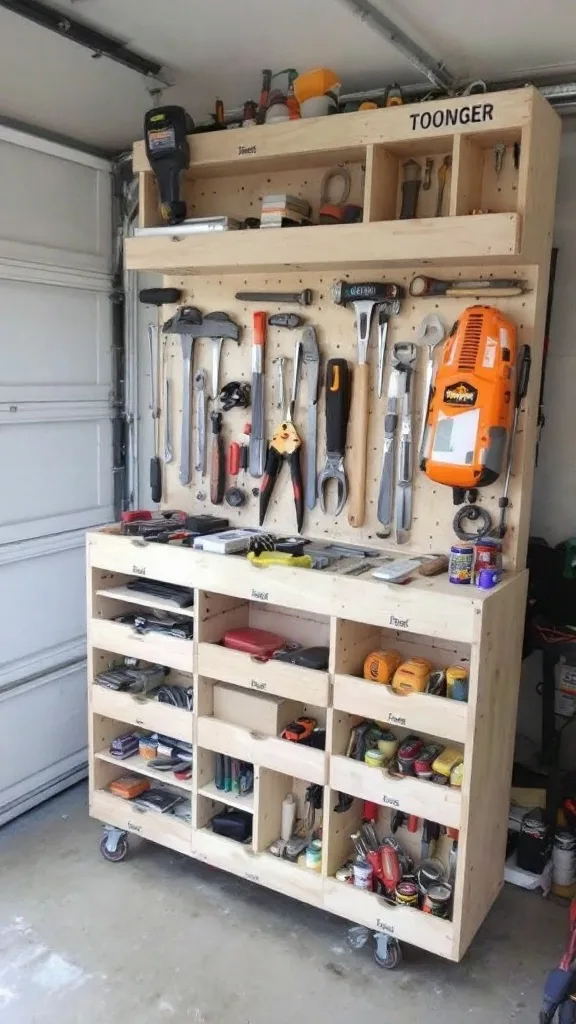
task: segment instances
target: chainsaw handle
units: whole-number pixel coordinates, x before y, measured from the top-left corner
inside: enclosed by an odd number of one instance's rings
[[[529,383],[531,367],[531,350],[529,345],[526,344],[521,347],[518,357],[518,362],[517,379],[515,397],[515,408],[518,408],[522,400],[526,395]]]

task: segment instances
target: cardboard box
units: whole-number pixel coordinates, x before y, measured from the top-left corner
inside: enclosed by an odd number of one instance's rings
[[[253,731],[272,736],[278,735],[289,723],[302,714],[302,706],[299,702],[270,694],[260,694],[232,685],[218,682],[213,687],[214,717],[233,724],[245,727]]]

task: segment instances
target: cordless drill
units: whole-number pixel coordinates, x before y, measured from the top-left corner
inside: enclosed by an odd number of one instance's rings
[[[144,134],[147,157],[157,180],[160,194],[162,218],[169,224],[180,224],[186,217],[186,204],[180,197],[180,174],[190,166],[190,151],[187,135],[193,131],[194,123],[192,119],[182,107],[173,105],[147,111],[144,120]]]

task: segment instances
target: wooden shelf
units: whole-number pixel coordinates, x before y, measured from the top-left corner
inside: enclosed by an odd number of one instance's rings
[[[227,792],[217,788],[215,782],[211,782],[198,789],[198,796],[202,796],[246,812],[252,814],[254,813],[254,793],[249,793],[240,795]]]
[[[199,746],[214,751],[309,782],[324,785],[327,780],[326,759],[324,751],[276,737],[259,734],[209,716],[199,716],[197,723],[197,741]]]
[[[389,776],[386,772],[340,755],[333,755],[330,760],[330,785],[332,789],[397,810],[416,815],[421,819],[428,819],[458,830],[461,826],[462,799],[460,790],[408,776],[401,779]]]
[[[167,667],[190,673],[193,671],[193,641],[151,632],[139,635],[131,625],[109,620],[94,618],[90,624],[92,641],[95,647],[121,655],[158,663]]]
[[[130,801],[114,795],[104,790],[93,790],[90,799],[90,814],[106,823],[128,831],[141,837],[161,844],[184,854],[190,854],[192,831],[191,825],[168,813],[160,813],[139,808]]]
[[[467,730],[468,704],[427,694],[413,693],[406,696],[398,695],[390,687],[348,675],[336,674],[334,678],[334,689],[333,704],[335,708],[370,719],[418,732],[422,732],[459,743],[465,743]]]
[[[309,669],[304,669],[279,661],[260,662],[246,654],[226,648],[222,645],[198,642],[198,673],[203,676],[294,700],[319,707],[328,707],[329,683],[328,673]]]
[[[106,750],[97,752],[94,756],[99,760],[118,766],[124,769],[150,778],[163,785],[190,793],[192,789],[192,780],[177,780],[172,771],[164,772],[149,766],[149,762],[139,754],[123,759],[116,758]]]
[[[521,218],[512,212],[473,216],[444,217],[419,220],[385,221],[366,224],[337,225],[227,232],[185,236],[127,238],[125,245],[126,265],[129,270],[161,272],[167,274],[223,274],[270,273],[279,271],[325,269],[356,270],[421,263],[436,265],[452,263],[500,263],[519,258]]]
[[[111,690],[98,684],[93,684],[91,691],[91,700],[94,713],[154,732],[158,732],[188,742],[192,742],[193,726],[193,713],[156,700],[147,699],[140,696]]]
[[[193,607],[182,608],[173,600],[141,594],[124,586],[119,586],[111,588],[103,588],[96,591],[97,596],[103,597],[124,602],[145,608],[149,608],[161,611],[167,611],[188,618],[194,618],[194,611]]]

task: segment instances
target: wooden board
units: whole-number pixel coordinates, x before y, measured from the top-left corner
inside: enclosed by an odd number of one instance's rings
[[[353,311],[334,305],[330,292],[337,275],[291,273],[273,276],[214,278],[173,278],[169,282],[184,289],[187,302],[197,304],[205,311],[223,307],[242,327],[242,344],[224,343],[221,378],[223,384],[232,380],[251,381],[252,312],[260,305],[243,303],[233,298],[242,288],[297,291],[306,285],[313,288],[317,302],[306,311],[308,321],[316,326],[322,358],[345,357],[352,368],[356,359],[356,336]],[[369,354],[371,387],[369,412],[366,517],[363,527],[355,529],[348,525],[346,510],[336,519],[331,512],[333,497],[328,497],[328,512],[322,513],[319,505],[305,514],[304,531],[308,536],[343,540],[388,551],[396,549],[394,537],[382,540],[376,514],[382,457],[383,429],[392,344],[402,341],[413,341],[422,318],[430,313],[438,314],[448,332],[460,313],[474,298],[406,299],[401,315],[390,323],[383,398],[379,399],[375,390],[376,362],[375,327]],[[454,513],[451,490],[433,482],[416,468],[413,479],[413,522],[410,541],[400,549],[407,554],[446,550],[456,539],[451,526]],[[218,512],[209,500],[209,478],[194,472],[191,485],[183,488],[179,481],[179,426],[182,406],[181,349],[179,338],[168,335],[164,345],[165,371],[172,383],[172,419],[175,426],[175,461],[164,468],[164,503],[191,512]],[[530,495],[524,491],[516,469],[524,464],[534,444],[525,452],[524,422],[534,417],[538,399],[538,374],[533,374],[521,416],[515,449],[505,553],[508,566],[522,565],[525,539],[519,547],[518,526],[529,515]],[[534,362],[540,355],[543,335],[531,326],[543,298],[536,271],[528,267],[518,273],[535,289],[515,298],[499,299],[497,305],[518,326],[519,344],[530,343]],[[269,437],[282,412],[276,408],[275,362],[280,356],[292,358],[296,332],[269,328],[266,350],[266,428]],[[290,476],[285,469],[278,478],[264,526],[278,532],[296,529]],[[243,509],[221,508],[234,525],[258,526],[258,499],[250,492],[260,481],[241,475],[239,483],[249,496]],[[247,418],[247,410],[234,410],[224,415],[223,436],[226,444],[245,441],[242,431]],[[418,439],[424,399],[423,393],[425,352],[419,354],[416,370],[414,436]],[[294,420],[303,440],[305,452],[308,402],[306,378],[302,377]],[[509,276],[510,268],[496,268],[488,274],[479,265],[467,271],[455,265],[446,270],[446,278]],[[480,492],[479,503],[497,519],[503,479]],[[194,367],[211,371],[211,341],[202,339],[194,343]],[[317,470],[323,467],[325,446],[324,387],[320,389]],[[396,267],[386,273],[386,279],[407,286],[416,272]],[[270,314],[283,308],[278,305],[262,305]],[[363,280],[358,272],[347,275],[351,281]],[[353,457],[349,447],[346,461]]]

